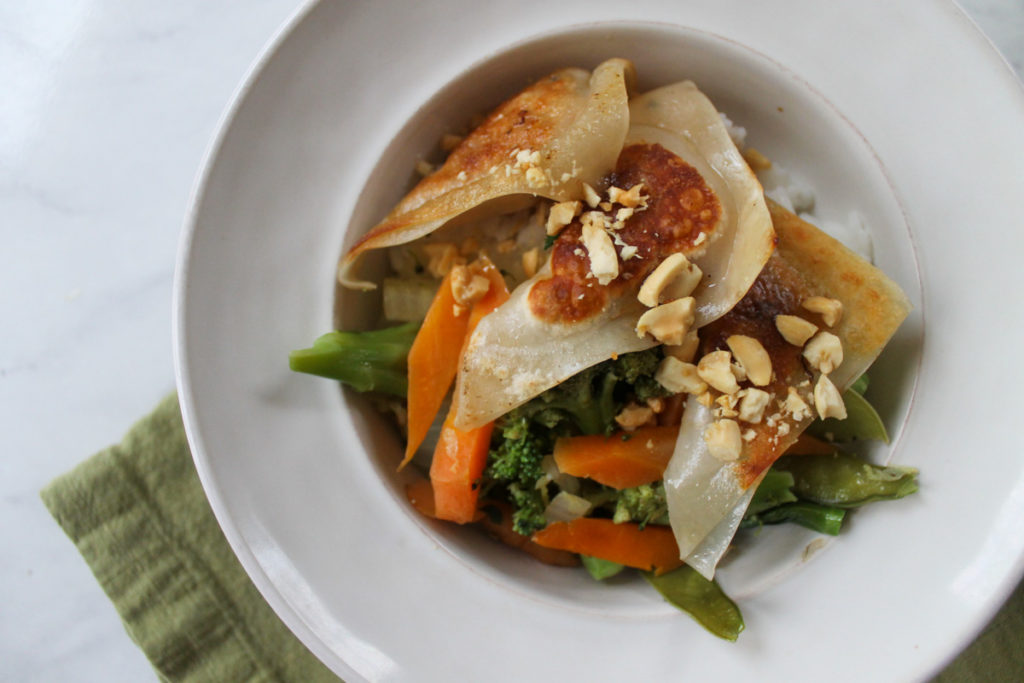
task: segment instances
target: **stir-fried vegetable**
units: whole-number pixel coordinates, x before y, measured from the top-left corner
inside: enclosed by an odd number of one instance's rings
[[[322,335],[314,341],[312,347],[291,352],[289,356],[289,365],[292,370],[338,380],[361,392],[375,391],[405,398],[408,389],[407,360],[411,346],[419,328],[418,323],[408,323],[384,329],[360,332],[335,331]]]
[[[665,598],[669,602],[690,615],[710,632],[719,637],[734,642],[744,627],[743,619],[738,607],[721,589],[715,581],[709,581],[689,566],[685,565],[673,571],[660,576],[645,571],[644,576]]]
[[[651,525],[643,528],[633,523],[617,523],[608,519],[584,517],[567,522],[554,522],[532,536],[533,541],[544,547],[566,550],[661,574],[676,568],[682,564],[671,530],[666,527]]]
[[[913,468],[874,465],[854,455],[838,451],[831,456],[785,456],[776,463],[775,469],[791,473],[794,480],[794,492],[799,498],[820,504],[841,508],[851,508],[877,501],[898,499],[918,491],[916,479],[917,470]]]
[[[554,459],[560,471],[578,477],[585,477],[617,489],[624,489],[654,482],[660,480],[673,451],[679,430],[675,425],[637,428],[634,432],[613,434],[609,436],[591,435],[559,438],[554,445]]]

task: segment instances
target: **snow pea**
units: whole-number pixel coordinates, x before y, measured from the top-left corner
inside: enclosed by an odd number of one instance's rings
[[[593,579],[600,581],[609,578],[618,574],[625,569],[625,565],[601,558],[594,557],[586,555],[580,555],[581,563]]]
[[[842,522],[847,511],[840,508],[825,506],[810,502],[799,501],[781,505],[764,511],[758,514],[745,516],[741,524],[741,528],[750,528],[768,524],[795,523],[817,532],[834,536],[839,534]]]
[[[808,427],[807,432],[816,437],[842,443],[860,440],[879,440],[889,444],[889,438],[883,421],[870,403],[859,393],[851,389],[843,393],[843,398],[847,412],[847,418],[843,420],[832,418],[816,421]]]
[[[657,577],[652,572],[643,572],[646,579],[670,603],[687,613],[711,633],[726,640],[735,641],[745,625],[739,608],[721,589],[715,581],[709,581],[688,565],[684,565],[679,568]]]
[[[855,455],[839,452],[832,455],[804,456],[783,456],[773,467],[778,470],[790,472],[794,479],[793,491],[799,498],[823,505],[844,508],[854,508],[874,501],[898,499],[917,491],[916,468],[874,465]]]

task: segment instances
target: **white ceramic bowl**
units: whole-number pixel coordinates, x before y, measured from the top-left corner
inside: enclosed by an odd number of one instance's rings
[[[883,114],[835,105],[898,87],[899,75],[837,85],[819,64],[794,60],[783,30],[773,44],[791,64],[780,62],[755,31],[732,28],[727,12],[745,3],[694,3],[694,29],[667,22],[667,3],[639,3],[636,21],[625,22],[610,1],[589,7],[594,23],[573,24],[564,10],[551,11],[536,25],[467,12],[457,2],[428,8],[324,3],[311,6],[266,50],[230,110],[200,180],[181,251],[175,305],[176,360],[184,417],[200,476],[228,539],[260,591],[299,638],[345,679],[446,680],[456,673],[468,680],[687,678],[794,680],[822,677],[853,680],[922,677],[956,653],[1012,586],[1021,568],[1021,459],[996,455],[983,468],[960,457],[982,445],[965,428],[1000,410],[940,401],[947,391],[985,388],[988,377],[967,372],[955,344],[987,345],[962,327],[978,316],[964,292],[937,313],[926,303],[934,293],[948,296],[950,273],[934,266],[980,258],[988,233],[962,246],[947,242],[957,225],[925,223],[932,205],[950,198],[912,174],[936,172],[884,134],[874,137],[855,122],[879,130],[878,117],[898,127],[916,108],[911,94]],[[374,317],[375,296],[334,291],[334,266],[339,255],[407,190],[415,160],[431,153],[439,137],[546,73],[568,64],[589,67],[612,55],[635,60],[643,89],[690,77],[749,134],[748,142],[815,186],[820,217],[842,221],[854,209],[863,215],[875,241],[877,263],[907,290],[916,308],[872,373],[872,395],[897,438],[882,455],[922,469],[920,495],[859,511],[838,542],[805,568],[810,532],[773,528],[719,573],[724,587],[741,602],[748,627],[736,646],[716,641],[639,581],[600,586],[580,573],[542,566],[472,532],[424,520],[408,507],[395,468],[402,447],[393,429],[360,399],[330,382],[288,372],[286,355],[336,324],[358,328]],[[1002,427],[989,425],[983,448],[998,452]],[[767,33],[788,25],[769,13],[756,18]],[[1019,92],[1015,110],[1000,116],[997,125],[1021,123]],[[831,39],[839,49],[856,38],[857,25]],[[936,185],[969,177],[961,168],[949,168]],[[823,53],[820,59],[841,72],[841,56]],[[956,120],[927,121],[933,135]],[[940,24],[941,10],[915,9]],[[863,60],[877,70],[887,54]],[[1020,167],[993,154],[1004,171]],[[830,24],[819,17],[808,30]]]

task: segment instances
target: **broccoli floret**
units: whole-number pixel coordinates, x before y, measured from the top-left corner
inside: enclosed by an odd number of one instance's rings
[[[651,484],[644,484],[636,487],[620,490],[616,499],[613,520],[617,523],[632,521],[639,523],[641,527],[645,526],[650,523],[661,524],[668,524],[668,513],[664,487],[662,481]]]
[[[659,348],[620,356],[586,369],[502,417],[496,430],[484,476],[484,491],[503,488],[514,507],[513,526],[518,533],[528,535],[545,525],[544,513],[548,500],[548,485],[536,486],[544,474],[541,468],[542,459],[552,451],[557,436],[581,434],[608,434],[616,429],[615,416],[627,400],[642,400],[667,393],[652,379],[663,356]],[[664,493],[661,489],[661,510],[647,512],[637,492],[616,494],[610,488],[608,498],[625,495],[629,502],[622,504],[626,518],[646,523],[664,516]]]
[[[547,523],[544,513],[546,505],[542,491],[532,486],[528,487],[522,486],[517,483],[512,483],[508,488],[509,497],[516,508],[512,516],[514,532],[526,536],[530,536],[536,531],[543,528]]]
[[[402,397],[406,397],[408,388],[407,369],[407,357],[419,327],[419,323],[408,323],[384,329],[361,332],[347,332],[335,331],[322,335],[314,341],[312,347],[291,352],[289,356],[289,365],[292,370],[338,380],[361,392],[375,391]]]
[[[642,402],[650,398],[669,394],[653,378],[662,357],[661,349],[656,348],[623,355],[583,370],[559,385],[550,389],[513,411],[510,415],[516,418],[525,418],[551,430],[570,433],[595,434],[610,434],[616,427],[614,417],[629,398]]]
[[[525,417],[520,416],[512,419],[505,418],[501,425],[501,440],[497,447],[490,451],[485,475],[495,481],[507,484],[516,483],[531,488],[542,475],[541,462],[545,454],[549,453],[551,448],[550,440],[531,430],[529,422]]]

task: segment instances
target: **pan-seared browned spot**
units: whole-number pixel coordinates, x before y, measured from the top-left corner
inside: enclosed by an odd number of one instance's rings
[[[621,296],[624,291],[636,289],[643,280],[667,256],[675,252],[692,253],[698,243],[708,238],[718,224],[722,214],[721,203],[696,169],[660,145],[638,144],[625,147],[614,170],[603,185],[627,189],[643,183],[648,208],[634,212],[615,233],[622,243],[636,247],[635,257],[620,260],[619,276],[603,287],[588,275],[590,271],[589,257],[581,239],[581,227],[579,218],[562,231],[552,248],[551,277],[537,283],[529,293],[530,310],[540,319],[549,322],[580,322],[604,310],[610,297]],[[613,219],[618,206],[605,214]]]

